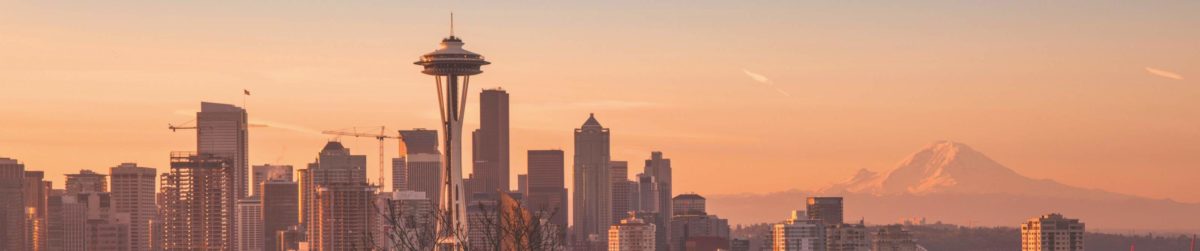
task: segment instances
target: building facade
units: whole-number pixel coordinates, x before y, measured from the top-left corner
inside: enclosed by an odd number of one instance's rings
[[[317,188],[315,196],[315,213],[314,224],[310,225],[307,236],[309,244],[315,250],[364,250],[369,249],[373,246],[370,241],[375,214],[373,203],[376,189],[367,185],[365,182],[355,183],[337,183],[324,185]]]
[[[23,184],[25,179],[25,166],[14,159],[4,158],[0,158],[0,200],[6,203],[0,203],[0,249],[7,250],[25,250],[26,237],[25,216],[27,212],[23,202],[24,202]]]
[[[612,225],[608,231],[608,251],[651,251],[656,250],[656,239],[655,241],[656,226],[632,215],[620,221],[620,223]]]
[[[873,235],[871,249],[873,251],[918,251],[918,246],[914,237],[908,231],[904,230],[902,225],[894,225],[880,226]]]
[[[510,187],[509,99],[509,95],[504,89],[483,89],[480,95],[480,127],[472,133],[473,157],[473,168],[474,182],[478,183],[478,192],[493,193],[497,191],[508,192]]]
[[[575,232],[572,236],[576,246],[585,242],[607,244],[607,231],[611,222],[611,185],[609,165],[610,159],[610,133],[608,128],[604,128],[595,118],[593,113],[582,126],[574,131],[575,139],[574,171],[573,222],[572,227]]]
[[[266,164],[262,165],[256,165],[252,167],[251,183],[252,187],[251,193],[251,197],[260,195],[261,186],[268,181],[273,180],[294,181],[293,172],[293,166],[289,165],[281,165]]]
[[[130,214],[130,251],[142,251],[151,250],[152,246],[151,241],[152,236],[150,226],[152,221],[157,217],[156,190],[157,169],[147,167],[140,167],[135,163],[123,163],[110,169],[111,193],[115,204],[116,212]]]
[[[1021,225],[1021,235],[1022,251],[1080,251],[1085,250],[1084,234],[1085,232],[1085,225],[1077,219],[1069,219],[1060,214],[1054,213],[1030,219]]]
[[[196,154],[177,152],[172,154],[170,171],[161,175],[160,214],[164,227],[161,239],[163,248],[169,250],[190,250],[198,247],[208,250],[234,250],[237,241],[234,237],[234,219],[235,203],[234,168],[233,161],[228,158],[205,154]]]
[[[237,244],[237,250],[244,251],[264,251],[264,239],[265,237],[263,223],[263,205],[260,199],[254,196],[242,199],[237,202],[237,217],[236,221],[238,233],[236,235],[238,239]]]
[[[827,226],[844,223],[843,214],[843,198],[839,197],[810,197],[807,199],[806,208],[809,219],[819,220]]]
[[[804,211],[793,211],[791,218],[781,223],[774,224],[772,228],[772,246],[774,251],[822,251],[826,249],[824,228],[820,220],[809,219]]]
[[[270,251],[278,250],[277,236],[281,231],[285,231],[289,228],[299,224],[299,186],[296,182],[280,180],[270,180],[263,183],[261,196],[262,200],[262,209],[264,213],[262,216],[263,228],[262,232],[263,244],[263,249]]]
[[[556,233],[559,243],[565,243],[568,224],[568,195],[565,186],[565,173],[564,152],[560,150],[528,150],[527,155],[527,184],[528,188],[526,199],[528,208],[537,214],[549,215],[550,223],[555,226]]]

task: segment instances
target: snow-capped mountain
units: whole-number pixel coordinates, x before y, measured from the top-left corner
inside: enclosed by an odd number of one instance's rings
[[[1200,204],[1146,198],[1098,190],[1074,187],[1046,179],[1033,179],[1020,174],[964,144],[947,141],[938,141],[928,145],[899,162],[897,166],[885,172],[875,172],[863,169],[847,180],[827,187],[811,190],[792,190],[766,194],[708,195],[710,212],[729,218],[734,223],[752,223],[780,221],[789,210],[803,209],[806,196],[841,196],[845,198],[845,213],[847,222],[861,219],[878,224],[895,223],[907,218],[919,217],[966,225],[994,225],[1015,226],[1026,219],[1047,213],[1058,212],[1087,222],[1089,231],[1142,229],[1173,230],[1200,230],[1200,217],[1195,216],[1200,210]]]
[[[1115,199],[1128,197],[1098,190],[1076,188],[1050,180],[1033,179],[1019,174],[964,144],[950,141],[937,141],[912,154],[902,161],[893,169],[882,174],[863,169],[847,181],[817,191],[830,194],[857,193],[879,195],[891,195],[908,194],[915,195],[938,194],[1002,194],[1047,197],[1062,197],[1104,199]]]

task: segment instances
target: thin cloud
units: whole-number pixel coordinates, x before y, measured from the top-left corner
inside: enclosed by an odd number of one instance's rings
[[[1146,72],[1152,75],[1153,75],[1165,78],[1177,80],[1184,80],[1184,78],[1180,75],[1176,73],[1151,67],[1145,67]]]
[[[323,135],[320,131],[298,125],[273,121],[257,119],[252,118],[248,120],[250,127],[264,127],[281,129],[305,134],[318,135]],[[177,115],[193,116],[200,111],[189,109],[179,109],[172,112]],[[189,121],[188,123],[194,124],[194,121]]]
[[[767,86],[772,88],[782,95],[786,97],[791,97],[791,94],[776,86],[774,82],[765,76],[742,68],[743,73],[745,74],[753,80],[761,83]]]

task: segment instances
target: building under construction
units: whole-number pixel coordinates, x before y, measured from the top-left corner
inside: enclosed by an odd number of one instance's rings
[[[161,175],[161,194],[160,207],[163,224],[162,243],[164,250],[233,250],[235,242],[233,224],[235,189],[233,163],[230,159],[207,154],[196,154],[188,152],[172,152],[171,157],[170,171]]]

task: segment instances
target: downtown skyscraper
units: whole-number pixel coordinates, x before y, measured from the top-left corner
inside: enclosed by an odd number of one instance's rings
[[[527,172],[528,188],[526,198],[528,206],[534,213],[550,214],[550,223],[556,227],[555,236],[560,243],[565,243],[568,224],[568,195],[565,186],[565,171],[564,152],[560,150],[528,150]]]
[[[603,247],[607,242],[607,231],[611,222],[611,185],[609,165],[610,157],[610,131],[599,123],[592,113],[581,127],[574,130],[575,142],[574,166],[573,227],[572,241],[574,246]]]
[[[441,155],[438,149],[438,132],[434,130],[420,129],[400,130],[405,147],[405,155],[402,160],[393,160],[393,189],[424,192],[425,196],[435,202],[440,201],[440,195]]]
[[[316,196],[320,188],[334,184],[363,184],[367,183],[366,174],[366,155],[352,155],[349,149],[344,147],[339,141],[329,141],[321,150],[315,163],[310,163],[307,169],[303,169],[301,177],[301,205],[302,223],[308,227],[312,227],[312,223],[318,219],[317,210],[318,202]],[[310,233],[313,229],[308,229]]]
[[[110,169],[111,188],[111,195],[115,204],[115,210],[119,213],[128,213],[130,218],[130,251],[137,251],[151,250],[151,239],[153,235],[150,228],[151,223],[157,216],[156,192],[157,170],[149,167],[140,167],[135,163],[123,163]]]
[[[197,153],[201,155],[210,155],[230,159],[234,174],[234,189],[235,193],[231,195],[235,201],[249,195],[248,185],[249,181],[248,150],[248,116],[245,109],[233,105],[207,102],[201,102],[201,111],[196,114],[197,148]]]
[[[25,221],[24,219],[26,211],[23,201],[23,189],[22,185],[25,178],[25,166],[14,159],[4,158],[0,158],[0,201],[5,202],[0,204],[0,250],[24,250],[26,239]]]
[[[478,189],[475,191],[492,194],[498,191],[507,193],[510,189],[510,181],[509,106],[509,94],[502,89],[484,89],[480,95],[480,128],[473,132],[473,176],[472,181],[477,183]],[[467,193],[468,197],[473,196]]]
[[[669,224],[671,220],[673,211],[672,204],[672,173],[671,160],[664,158],[662,152],[655,151],[651,153],[650,159],[645,160],[645,165],[642,173],[638,175],[639,181],[639,195],[641,198],[641,206],[644,211],[656,214],[653,218],[655,224],[661,226],[665,226]],[[656,230],[657,250],[669,250],[674,243],[669,243],[668,239],[671,234],[671,228],[667,227],[661,227]]]

